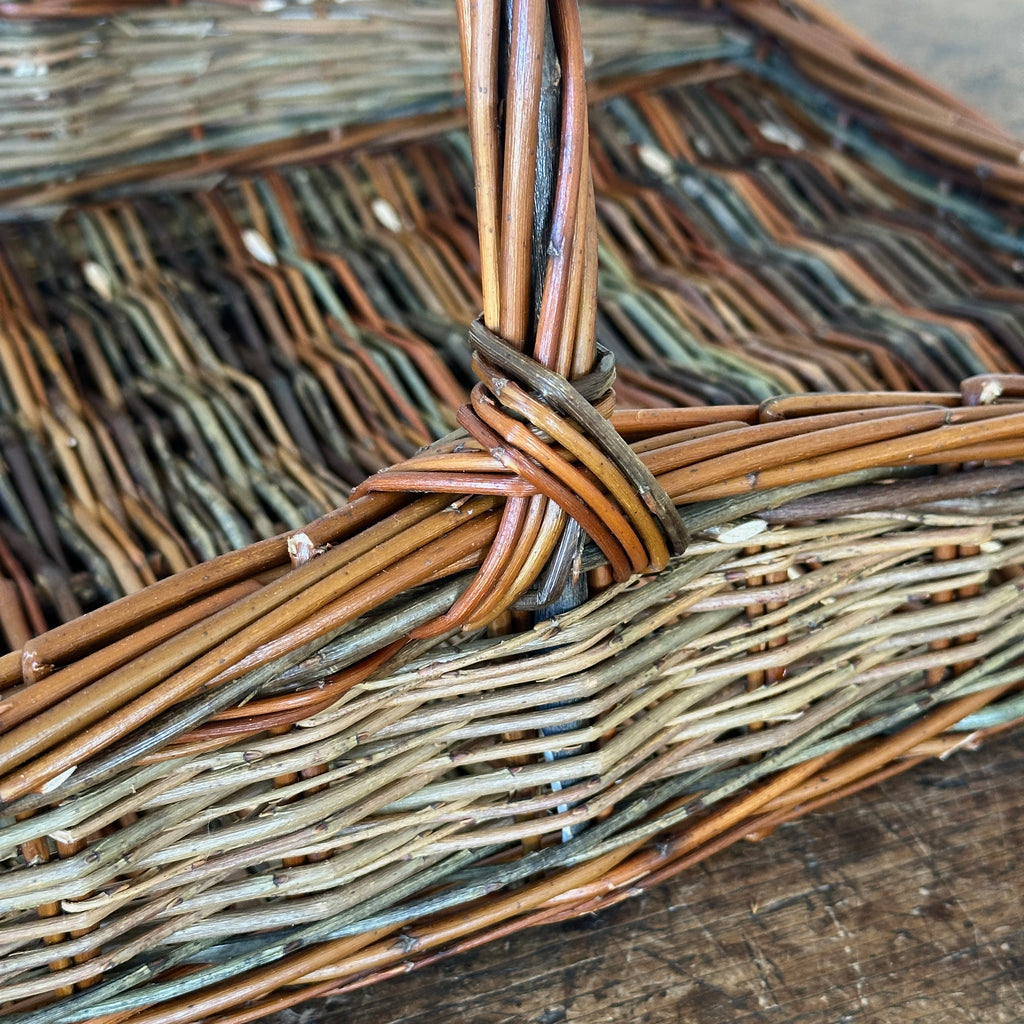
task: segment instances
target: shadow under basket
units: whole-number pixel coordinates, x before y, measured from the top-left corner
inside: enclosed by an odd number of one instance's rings
[[[579,14],[569,1],[498,3],[143,4],[41,0],[0,6],[0,717],[0,1020],[6,1024],[236,1022],[373,981],[511,932],[604,908],[726,847],[914,765],[1015,726],[1024,718],[1024,309],[1021,148],[994,126],[896,65],[806,1],[595,5]]]

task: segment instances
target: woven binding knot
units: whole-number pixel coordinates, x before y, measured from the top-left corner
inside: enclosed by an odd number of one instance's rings
[[[480,570],[472,599],[465,596],[445,619],[443,628],[481,617],[481,596],[502,578],[503,607],[517,600],[540,576],[550,561],[566,567],[566,527],[575,522],[595,543],[607,559],[615,578],[621,582],[634,573],[660,570],[672,555],[685,550],[688,533],[674,505],[655,477],[607,420],[614,406],[614,360],[610,352],[598,346],[594,369],[572,381],[545,367],[496,336],[479,318],[470,328],[474,370],[480,381],[458,413],[461,431],[423,449],[411,459],[378,473],[360,485],[359,491],[380,490],[490,495],[507,499],[503,524]],[[562,557],[551,559],[560,537]],[[549,579],[544,591],[555,589]]]

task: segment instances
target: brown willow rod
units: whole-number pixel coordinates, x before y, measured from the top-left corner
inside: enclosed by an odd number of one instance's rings
[[[188,627],[183,633],[171,636],[99,676],[51,710],[35,716],[32,722],[0,735],[0,765],[22,743],[37,750],[55,737],[112,711],[123,697],[144,692],[150,685],[189,664],[195,656],[228,641],[269,612],[303,596],[334,573],[343,572],[347,564],[373,553],[378,546],[403,533],[444,509],[444,499],[412,504],[350,538],[331,550]],[[123,628],[122,617],[127,610],[129,623],[140,621],[131,616],[131,600],[119,610],[118,627]],[[200,585],[207,582],[201,572],[187,571],[187,583],[198,577]],[[101,663],[105,653],[97,652]]]
[[[1018,458],[1024,456],[1024,413],[1019,405],[947,409],[926,407],[918,411],[910,406],[784,421],[699,435],[691,440],[673,441],[662,449],[646,443],[640,459],[656,472],[657,481],[677,503],[683,504],[834,476],[867,468],[908,464],[923,466],[972,460]],[[473,469],[466,477],[472,488],[486,489],[490,479],[493,494],[522,493],[524,482],[543,490],[538,466],[525,471],[527,455],[488,432],[494,475],[481,474],[481,453],[453,451],[446,459],[428,456],[430,468],[417,482],[415,457],[395,470],[398,480],[390,480],[391,470],[383,471],[360,486],[358,493],[389,489],[459,492],[463,462]],[[501,476],[501,468],[514,470],[514,476]]]
[[[168,641],[6,734],[0,737],[0,771],[13,773],[0,780],[0,799],[7,800],[77,765],[82,758],[105,747],[166,708],[224,675],[225,666],[236,666],[259,648],[267,649],[264,616],[273,611],[277,627],[284,633],[388,567],[406,558],[430,571],[431,565],[417,559],[417,552],[431,541],[448,533],[455,522],[465,526],[489,510],[493,502],[479,498],[460,508],[437,508],[445,499],[415,503],[421,507],[409,523],[409,516],[395,516],[381,522],[377,544],[364,533],[347,542],[358,541],[353,558],[343,544],[197,625],[182,637]],[[57,747],[21,770],[15,767],[56,743]],[[327,564],[328,572],[309,572],[319,560]],[[380,596],[367,595],[367,610],[380,603]],[[387,550],[382,562],[381,546]]]
[[[276,537],[218,557],[154,584],[139,593],[127,596],[50,630],[34,640],[22,653],[22,666],[26,681],[42,678],[64,663],[96,649],[105,643],[212,591],[288,563],[287,538]],[[403,501],[389,495],[387,501],[373,500],[351,503],[324,516],[308,526],[305,531],[315,546],[330,544],[351,536],[383,514],[394,511]]]

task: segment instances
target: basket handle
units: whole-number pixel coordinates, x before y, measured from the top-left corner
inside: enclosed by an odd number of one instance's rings
[[[588,149],[587,101],[581,28],[576,0],[457,0],[470,137],[475,169],[484,315],[469,333],[479,383],[457,418],[476,445],[477,470],[482,448],[494,462],[490,484],[475,474],[473,490],[505,497],[501,526],[474,582],[448,614],[418,634],[431,636],[461,624],[483,624],[524,596],[559,549],[566,567],[566,532],[574,520],[603,550],[617,579],[663,567],[670,556],[686,548],[686,530],[671,500],[648,470],[607,421],[614,408],[614,360],[596,344],[597,242],[596,212]],[[399,473],[408,490],[458,489],[466,481],[464,452],[447,452],[448,462],[432,446],[423,455],[369,480],[363,490],[387,488],[389,474]],[[516,477],[530,484],[529,493],[518,487]],[[605,381],[595,392],[594,379]]]

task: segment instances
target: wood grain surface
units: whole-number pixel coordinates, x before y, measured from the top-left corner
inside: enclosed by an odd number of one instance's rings
[[[342,1024],[615,1024],[634,1021],[706,1024],[906,1024],[1013,1024],[1024,1020],[1024,735],[923,766],[885,785],[785,827],[761,842],[738,845],[672,881],[591,918],[525,933],[382,984],[274,1015],[266,1024]],[[1001,0],[957,4],[949,0],[833,0],[832,6],[880,44],[1024,136],[1024,9]]]

